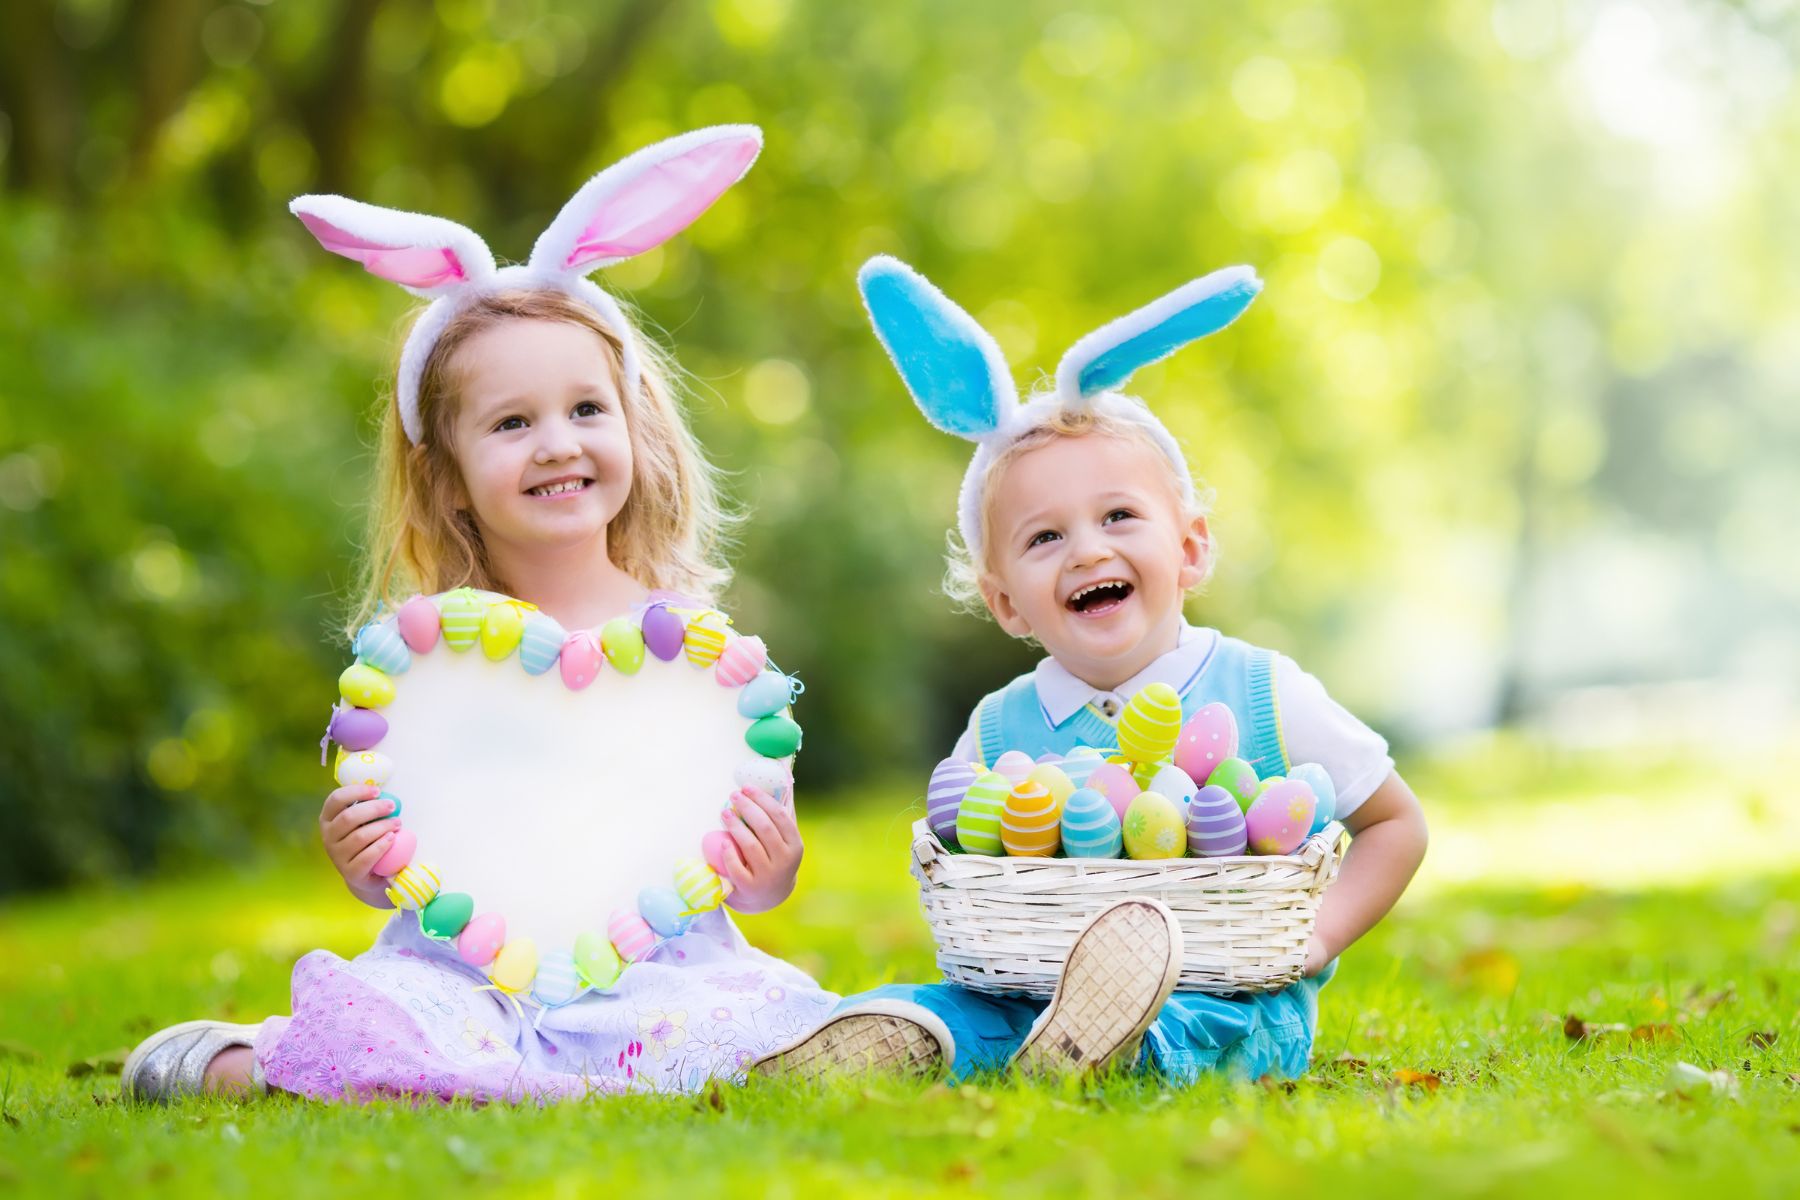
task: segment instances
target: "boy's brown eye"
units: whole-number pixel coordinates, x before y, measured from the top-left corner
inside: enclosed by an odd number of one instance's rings
[[[1054,531],[1045,530],[1037,533],[1027,542],[1027,549],[1032,548],[1051,540],[1057,536]]]

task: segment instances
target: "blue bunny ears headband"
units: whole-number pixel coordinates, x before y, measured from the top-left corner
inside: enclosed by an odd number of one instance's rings
[[[1082,337],[1062,356],[1051,393],[1020,403],[1007,362],[994,338],[967,313],[912,268],[890,256],[868,259],[858,274],[859,287],[875,331],[921,411],[934,427],[976,443],[977,448],[960,487],[958,518],[962,542],[976,563],[982,562],[981,515],[988,467],[1009,445],[1059,412],[1092,411],[1142,427],[1175,467],[1185,505],[1195,501],[1192,480],[1178,442],[1141,401],[1118,391],[1139,368],[1163,359],[1185,345],[1223,329],[1245,311],[1263,286],[1251,266],[1228,267],[1199,278]]]

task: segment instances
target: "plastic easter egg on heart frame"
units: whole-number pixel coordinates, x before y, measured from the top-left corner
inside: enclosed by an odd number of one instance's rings
[[[800,747],[802,739],[802,730],[792,719],[782,714],[776,714],[757,719],[746,732],[745,741],[756,753],[772,759],[786,758],[796,753]]]
[[[518,650],[520,665],[530,675],[543,675],[558,664],[562,648],[568,634],[559,623],[545,613],[534,612],[525,617]]]
[[[413,654],[423,654],[432,650],[440,638],[440,615],[436,606],[429,597],[417,594],[401,605],[396,614],[395,623],[399,633]]]
[[[420,929],[426,936],[434,940],[447,941],[455,938],[468,926],[473,914],[473,899],[467,893],[440,893],[420,910]]]
[[[522,638],[526,621],[525,610],[517,603],[498,603],[487,606],[478,640],[484,655],[491,660],[498,661],[509,657],[518,647]]]
[[[583,690],[596,679],[605,661],[605,655],[598,636],[591,631],[583,630],[569,634],[560,651],[559,663],[562,682],[571,690]]]
[[[409,829],[402,827],[396,831],[389,849],[384,852],[371,867],[372,874],[388,878],[397,876],[412,861],[417,849],[417,836]]]
[[[681,654],[686,630],[686,623],[663,602],[649,604],[644,610],[641,621],[641,629],[648,651],[660,661],[672,661]]]
[[[477,642],[485,617],[485,612],[488,601],[472,589],[462,588],[445,594],[437,599],[442,637],[446,645],[456,652],[466,650]]]
[[[368,786],[380,787],[392,776],[393,761],[379,751],[365,750],[347,754],[335,765],[334,776],[341,787]]]
[[[384,707],[391,702],[395,694],[395,684],[392,677],[364,663],[357,662],[346,668],[339,677],[339,691],[344,700],[356,707],[373,709]]]
[[[1237,756],[1239,735],[1235,716],[1230,708],[1223,703],[1213,702],[1200,707],[1181,727],[1174,751],[1174,763],[1194,780],[1204,784],[1221,763]]]
[[[374,710],[345,705],[341,705],[334,710],[328,729],[328,737],[346,751],[355,752],[374,748],[386,735],[389,726],[386,718]]]
[[[741,789],[757,788],[779,802],[790,803],[793,783],[791,770],[785,760],[755,755],[740,762],[733,772],[733,781]]]
[[[777,671],[765,670],[744,685],[738,694],[737,704],[740,715],[753,719],[777,714],[791,705],[795,694],[795,687],[792,678]]]
[[[539,958],[537,946],[531,938],[525,938],[507,942],[489,965],[487,971],[489,980],[503,991],[510,993],[523,993],[529,989],[536,974]]]
[[[437,895],[441,887],[441,875],[432,865],[415,861],[400,867],[390,879],[385,891],[386,896],[396,908],[411,911],[421,910]],[[403,830],[396,837],[396,842],[409,831]]]
[[[548,951],[541,956],[531,987],[532,998],[543,1007],[556,1008],[570,1003],[584,990],[572,953],[561,949]]]
[[[1268,855],[1291,855],[1309,835],[1317,802],[1311,789],[1303,780],[1275,779],[1268,782],[1253,801],[1245,814],[1248,848],[1252,853]]]
[[[394,620],[380,620],[367,623],[358,631],[353,641],[352,650],[358,660],[390,676],[402,674],[410,667],[411,653]]]
[[[693,617],[687,623],[684,636],[684,651],[687,661],[694,667],[712,667],[723,652],[728,635],[728,618],[715,610],[708,610]]]
[[[636,911],[619,910],[613,913],[607,924],[607,936],[622,960],[628,963],[640,961],[652,951],[656,943],[656,933]]]
[[[506,930],[504,918],[494,913],[484,913],[471,918],[456,939],[457,952],[463,961],[474,967],[484,967],[493,961],[506,940]]]
[[[1064,803],[1061,815],[1061,840],[1064,851],[1070,857],[1097,858],[1118,858],[1122,849],[1122,822],[1111,802],[1098,790],[1091,788],[1077,788]]]
[[[966,791],[982,773],[973,764],[951,756],[941,761],[933,771],[927,787],[926,800],[928,825],[934,834],[947,845],[954,844],[957,815]]]
[[[688,858],[676,861],[674,873],[675,888],[688,913],[696,913],[709,911],[719,908],[725,897],[725,885],[718,872],[701,858]]]
[[[601,647],[607,662],[623,675],[633,675],[642,667],[645,656],[645,644],[638,626],[627,618],[615,618],[604,625],[600,634]]]
[[[674,886],[658,885],[643,890],[639,893],[637,905],[639,915],[656,934],[663,938],[675,937],[685,932],[691,922],[691,916],[686,914],[686,906]]]
[[[1123,819],[1123,840],[1127,856],[1133,859],[1152,860],[1184,857],[1187,849],[1187,833],[1184,815],[1172,800],[1155,792],[1143,792],[1132,801]]]
[[[1189,848],[1195,855],[1203,857],[1219,857],[1241,855],[1246,851],[1247,837],[1245,816],[1236,799],[1221,786],[1209,785],[1200,789],[1187,806],[1187,831]]]
[[[587,987],[602,990],[612,987],[617,981],[625,965],[610,941],[602,934],[590,931],[582,933],[576,940],[573,959],[580,981]]]
[[[712,830],[702,835],[701,842],[702,857],[706,864],[722,877],[726,874],[728,861],[727,848],[731,841],[730,835],[723,830]]]
[[[767,650],[762,638],[753,636],[741,636],[730,639],[715,665],[715,677],[721,686],[732,687],[741,687],[760,674],[767,661]]]

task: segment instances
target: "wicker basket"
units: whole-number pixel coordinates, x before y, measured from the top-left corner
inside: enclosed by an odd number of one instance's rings
[[[1105,904],[1127,895],[1151,896],[1167,904],[1182,925],[1185,949],[1178,989],[1224,994],[1278,990],[1299,979],[1321,895],[1336,875],[1345,830],[1334,822],[1307,840],[1294,855],[1146,860],[993,857],[949,852],[922,819],[914,825],[912,874],[919,880],[923,907],[938,947],[937,961],[947,980],[984,992],[1051,995],[1072,941],[1086,921]]]

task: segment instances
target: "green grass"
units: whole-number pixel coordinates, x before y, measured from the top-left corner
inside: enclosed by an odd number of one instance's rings
[[[70,1065],[113,1055],[156,1026],[205,1013],[245,1020],[283,1010],[292,960],[317,945],[354,955],[381,920],[336,890],[322,860],[278,861],[205,877],[44,899],[0,911],[0,1194],[110,1195],[270,1191],[302,1195],[480,1190],[515,1195],[899,1194],[1385,1195],[1690,1196],[1698,1183],[1739,1197],[1791,1195],[1800,1176],[1800,874],[1789,868],[1647,888],[1607,882],[1664,841],[1704,843],[1707,823],[1665,821],[1663,798],[1703,796],[1711,811],[1783,839],[1794,826],[1793,802],[1767,796],[1768,771],[1731,786],[1646,762],[1573,763],[1539,783],[1522,776],[1487,792],[1467,757],[1417,773],[1452,870],[1426,874],[1394,917],[1352,950],[1327,990],[1313,1072],[1290,1087],[1211,1080],[1177,1093],[1137,1080],[1035,1087],[1002,1079],[956,1088],[883,1079],[818,1091],[763,1084],[688,1097],[627,1097],[532,1109],[199,1101],[164,1110],[115,1103],[116,1075]],[[903,862],[909,818],[892,802],[804,821],[810,848],[799,895],[779,912],[742,921],[750,937],[841,991],[932,974],[930,945]],[[1472,878],[1458,840],[1511,815],[1518,846],[1586,839],[1583,876],[1550,879],[1525,860]],[[1646,798],[1641,827],[1621,830],[1583,821],[1621,792]],[[1723,1073],[1730,1090],[1671,1091],[1667,1077],[1678,1060]],[[1602,1031],[1581,1041],[1564,1032],[1571,1014]]]

